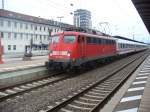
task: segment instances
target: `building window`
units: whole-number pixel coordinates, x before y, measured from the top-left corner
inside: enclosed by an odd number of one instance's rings
[[[28,40],[28,34],[26,34],[26,40]]]
[[[22,27],[22,23],[20,23],[20,30]]]
[[[44,37],[44,40],[46,40],[46,34]]]
[[[37,30],[37,26],[35,26],[35,30]]]
[[[9,32],[8,35],[8,39],[11,39],[11,32]]]
[[[31,34],[31,38],[33,38],[33,34]]]
[[[3,20],[0,20],[0,26],[3,26],[4,22],[3,24]]]
[[[23,38],[23,34],[21,32],[20,37],[21,41]]]
[[[17,26],[17,22],[15,22],[14,25],[15,29]]]
[[[31,23],[31,30],[33,30],[33,25]]]
[[[17,33],[14,33],[14,39],[17,39]]]
[[[40,32],[42,28],[41,27],[40,25]]]
[[[42,35],[40,35],[40,39],[42,42]]]
[[[2,32],[0,32],[0,38],[3,38],[4,37],[4,33]]]
[[[13,50],[16,50],[16,45],[13,45]]]
[[[11,23],[12,22],[8,21],[8,27],[11,27]]]
[[[35,36],[35,40],[37,40],[37,33]]]
[[[44,30],[45,32],[45,28],[44,26]]]
[[[11,50],[11,45],[8,45],[8,50]]]
[[[25,28],[28,29],[28,24],[27,25],[26,23]]]

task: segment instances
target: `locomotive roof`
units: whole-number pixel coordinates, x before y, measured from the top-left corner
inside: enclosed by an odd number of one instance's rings
[[[82,32],[70,31],[64,31],[63,33],[66,34],[70,35],[71,34],[78,35],[82,35],[87,36],[101,38],[106,39],[117,40],[115,38],[111,38],[113,37],[106,35],[108,36],[104,35],[99,35],[86,33]],[[58,33],[61,34],[62,34],[62,33]]]

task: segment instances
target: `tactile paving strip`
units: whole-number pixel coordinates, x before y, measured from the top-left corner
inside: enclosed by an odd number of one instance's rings
[[[140,103],[142,98],[143,93],[145,88],[145,86],[147,82],[147,80],[150,74],[150,56],[149,56],[146,61],[146,62],[140,71],[137,75],[135,79],[130,86],[127,91],[124,95],[123,97],[118,104],[114,110],[114,112],[138,112]]]

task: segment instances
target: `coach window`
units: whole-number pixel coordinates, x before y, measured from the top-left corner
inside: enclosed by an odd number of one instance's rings
[[[64,42],[67,43],[74,43],[75,41],[75,36],[64,36]]]
[[[123,44],[120,44],[121,48],[123,48]]]
[[[123,44],[121,44],[121,48],[123,48]]]

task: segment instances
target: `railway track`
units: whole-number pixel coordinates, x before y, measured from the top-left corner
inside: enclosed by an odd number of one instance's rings
[[[35,90],[41,91],[45,86],[49,86],[51,89],[51,85],[53,85],[55,89],[55,84],[62,83],[62,87],[63,85],[65,80],[68,81],[70,80],[71,77],[74,77],[79,80],[76,76],[82,75],[83,77],[82,73],[80,74],[79,74],[72,76],[67,74],[67,77],[66,74],[61,74],[60,72],[60,75],[53,75],[56,77],[50,77],[46,79],[44,78],[41,80],[35,81],[28,83],[23,84],[11,87],[9,87],[6,89],[0,90],[0,103],[2,104],[7,102],[7,98],[8,99],[13,99],[12,101],[18,98],[17,96],[24,95],[26,93],[31,92]],[[135,58],[139,58],[138,54],[139,55],[143,55],[144,53],[140,52],[142,53],[138,53],[137,57],[136,55],[132,55],[128,57],[126,57],[126,59],[118,60],[120,61],[114,62],[118,66],[113,66],[115,65],[113,63],[109,65],[111,66],[106,67],[102,67],[102,74],[104,75],[100,75],[103,77],[102,78],[112,71],[113,71],[117,68],[121,66],[123,65],[121,64],[125,64],[127,59],[130,60],[131,61]],[[79,91],[81,92],[82,90],[80,90],[77,92],[73,93],[73,95],[68,96],[70,97],[78,93]],[[55,102],[58,104],[62,102],[61,101],[57,101],[59,102]],[[40,108],[35,111],[38,111],[42,108],[38,107]],[[64,102],[67,98],[63,98]],[[50,108],[55,106],[47,106],[50,107]],[[43,105],[44,109],[46,108]],[[67,86],[65,86],[66,88],[67,90]],[[55,99],[59,99],[61,98],[57,98]],[[42,104],[43,104],[41,100],[40,100]],[[107,70],[108,68],[109,67],[109,70]],[[85,89],[85,87],[82,88]],[[53,100],[53,103],[56,103],[54,102]],[[44,97],[43,95],[42,98]],[[87,72],[86,70],[85,72]],[[67,80],[68,78],[69,80]],[[88,80],[87,78],[86,80]],[[94,84],[93,82],[92,84]],[[91,85],[90,83],[89,85]],[[64,87],[63,89],[65,89]],[[60,90],[59,88],[58,90]],[[56,94],[55,92],[54,94]],[[32,99],[31,97],[30,99]],[[9,101],[11,100],[8,100]]]
[[[60,73],[55,73],[48,77],[43,78],[31,81],[25,83],[19,84],[12,86],[0,89],[0,102],[1,102],[8,99],[8,98],[12,98],[12,97],[25,93],[36,89],[41,88],[48,85],[56,83],[62,80],[64,80],[70,77],[72,77],[62,73],[65,73],[63,72],[58,72]]]
[[[12,98],[19,95],[29,92],[33,90],[41,88],[45,86],[51,85],[60,81],[65,80],[69,78],[74,77],[74,76],[63,74],[65,72],[61,72],[59,73],[55,73],[52,75],[48,77],[45,77],[40,79],[34,80],[27,82],[19,84],[18,84],[11,86],[3,88],[0,89],[0,102],[4,101],[10,98]],[[131,57],[133,56],[129,56],[129,58]],[[77,74],[80,75],[82,74]]]
[[[46,107],[48,108],[44,110],[40,110],[40,112],[58,112],[56,111],[63,112],[94,112],[99,111],[99,109],[103,107],[103,106],[107,101],[115,92],[115,91],[119,89],[119,88],[128,78],[136,69],[145,59],[148,55],[148,52],[147,54],[141,53],[141,56],[135,58],[131,60],[127,63],[114,70],[110,73],[103,77],[99,80],[95,82],[91,83],[85,87],[84,87],[79,90],[74,92],[68,96],[64,98],[59,100],[53,105],[50,105]]]
[[[69,75],[69,76],[64,74],[62,74],[66,72],[61,72],[59,73],[55,73],[52,75],[48,77],[40,78],[41,79],[32,80],[28,82],[23,83],[14,85],[13,86],[5,87],[0,89],[0,102],[4,101],[10,98],[12,98],[19,95],[23,94],[27,92],[29,92],[36,89],[41,88],[48,85],[51,85],[60,81],[65,80],[68,78],[73,77]]]

